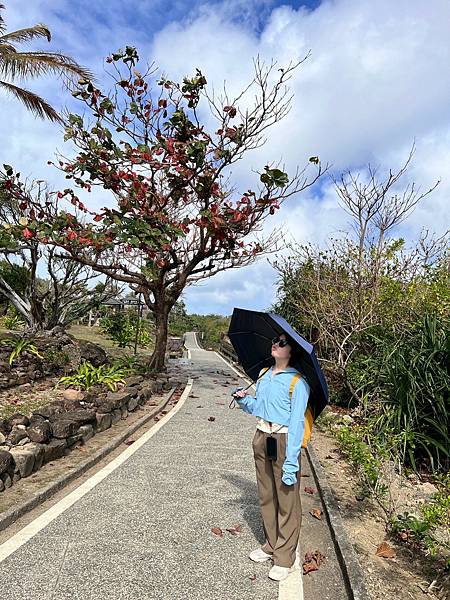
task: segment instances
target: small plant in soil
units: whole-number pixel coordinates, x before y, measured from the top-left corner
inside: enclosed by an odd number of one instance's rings
[[[7,346],[12,346],[13,348],[11,353],[9,357],[9,363],[10,365],[25,352],[36,356],[39,358],[43,359],[32,339],[26,338],[21,338],[17,339],[11,338],[6,338],[0,341],[1,344]]]
[[[63,384],[67,387],[74,387],[83,390],[87,390],[96,385],[106,385],[110,391],[116,391],[119,384],[125,384],[125,377],[129,374],[126,369],[118,367],[117,365],[101,365],[98,367],[93,366],[90,362],[82,362],[79,366],[76,372],[68,376],[61,377],[57,385]]]

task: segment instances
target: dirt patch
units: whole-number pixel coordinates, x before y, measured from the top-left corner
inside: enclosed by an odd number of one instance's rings
[[[49,377],[36,382],[23,384],[0,392],[0,418],[11,416],[14,413],[19,413],[29,415],[38,408],[57,400],[62,400],[64,388],[54,389],[60,377]]]
[[[386,600],[392,598],[396,600],[425,599],[450,599],[447,589],[434,593],[433,582],[437,576],[432,561],[420,556],[415,552],[389,538],[386,532],[382,511],[370,499],[358,500],[357,495],[358,484],[351,468],[344,459],[331,435],[316,429],[313,435],[311,443],[324,469],[330,486],[336,498],[347,534],[357,554],[359,562],[364,572],[367,588],[373,600]],[[404,491],[398,493],[398,503],[403,507],[412,506],[419,501],[412,491],[413,485],[406,485]],[[377,547],[385,540],[396,550],[396,557],[391,559],[381,558],[375,554]]]

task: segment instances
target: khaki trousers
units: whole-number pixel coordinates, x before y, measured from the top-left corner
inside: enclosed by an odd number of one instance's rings
[[[295,485],[287,486],[281,481],[282,475],[282,467],[285,459],[287,434],[272,434],[277,440],[277,461],[269,460],[266,455],[266,438],[270,435],[257,429],[253,441],[253,448],[260,505],[266,542],[262,547],[263,552],[273,555],[274,564],[283,567],[290,567],[295,563],[297,545],[298,545],[302,515],[301,510],[300,485],[298,481]]]

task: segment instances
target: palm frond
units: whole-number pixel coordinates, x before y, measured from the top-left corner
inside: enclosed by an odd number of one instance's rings
[[[60,53],[48,52],[6,52],[2,51],[0,46],[0,74],[9,78],[14,79],[18,78],[22,79],[39,77],[48,73],[54,73],[69,76],[76,76],[87,79],[93,79],[93,74],[88,70],[78,64],[71,58]]]
[[[44,99],[29,91],[4,81],[0,81],[0,86],[12,94],[25,105],[27,109],[34,113],[37,117],[44,119],[46,118],[52,121],[59,122],[63,122],[60,116]]]
[[[50,43],[51,39],[51,32],[45,24],[40,23],[32,27],[25,28],[12,32],[0,36],[0,43],[5,41],[10,42],[20,43],[27,42],[37,37],[45,37]]]
[[[4,20],[1,15],[1,11],[5,9],[5,6],[2,4],[0,4],[0,32],[2,32],[6,31],[6,26]]]

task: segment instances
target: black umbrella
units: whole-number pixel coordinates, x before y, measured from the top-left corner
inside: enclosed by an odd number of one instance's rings
[[[310,395],[309,402],[315,420],[328,403],[328,388],[322,371],[312,345],[297,333],[287,322],[284,318],[274,313],[267,313],[237,308],[234,308],[228,335],[244,370],[253,381],[257,380],[261,368],[273,366],[274,362],[271,352],[273,338],[284,333],[290,337],[295,344],[295,359],[291,363],[306,379],[310,387]]]

